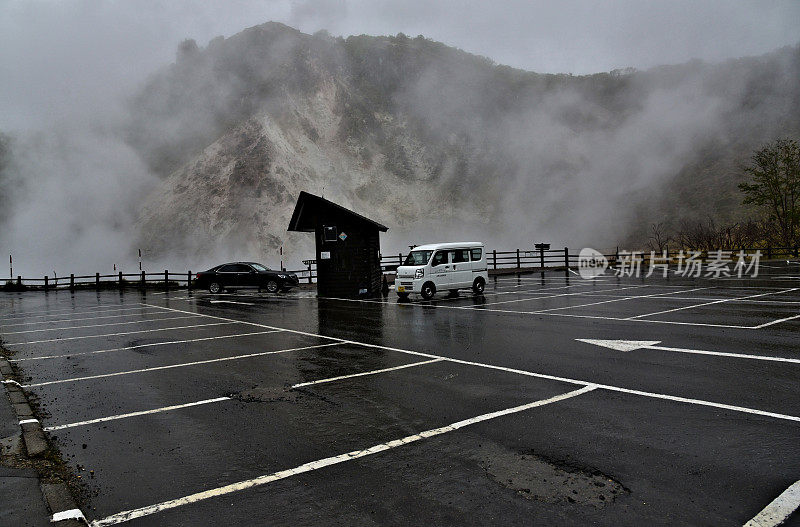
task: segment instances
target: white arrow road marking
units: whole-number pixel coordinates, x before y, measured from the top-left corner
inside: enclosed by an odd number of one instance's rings
[[[220,300],[210,300],[209,302],[213,304],[220,304],[224,303],[229,304],[253,305],[255,304],[251,303],[241,302],[236,301]]]
[[[800,481],[797,481],[786,490],[754,517],[746,523],[744,527],[772,527],[777,526],[784,522],[800,505]]]
[[[583,339],[577,339],[575,340],[619,351],[627,352],[650,347],[659,344],[661,341],[644,341],[622,340],[605,340]]]
[[[444,426],[369,447],[365,449],[353,451],[307,463],[296,467],[251,479],[200,492],[190,495],[137,509],[125,511],[91,522],[90,527],[99,527],[118,524],[171,509],[273,482],[282,479],[386,451],[411,443],[457,430],[470,425],[553,403],[581,395],[596,389],[598,387],[590,384],[582,388],[549,398],[510,408],[481,415]]]
[[[733,353],[691,349],[657,346],[661,341],[646,341],[612,340],[577,339],[575,340],[624,352],[634,351],[640,349],[647,349],[694,354],[709,355],[757,360],[780,362],[795,363],[800,364],[800,359]]]

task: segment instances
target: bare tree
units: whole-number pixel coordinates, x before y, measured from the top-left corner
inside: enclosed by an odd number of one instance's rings
[[[665,250],[668,250],[670,242],[672,242],[672,237],[667,234],[663,223],[651,223],[651,234],[647,243],[650,250],[662,255]]]
[[[791,139],[778,139],[755,152],[752,157],[752,164],[744,168],[744,172],[750,177],[750,181],[739,185],[740,190],[746,194],[743,204],[756,204],[765,211],[767,218],[777,229],[777,241],[786,247],[793,246],[800,237],[800,178],[800,147],[796,141]]]

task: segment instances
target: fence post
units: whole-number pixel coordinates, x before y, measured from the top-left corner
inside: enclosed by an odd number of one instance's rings
[[[48,291],[48,276],[44,276],[44,291]]]
[[[75,287],[75,279],[74,274],[70,274],[70,291],[74,291]]]
[[[123,275],[122,271],[119,271],[119,275],[118,277],[119,281],[118,283],[120,290],[123,288]]]
[[[191,283],[192,277],[192,273],[190,269],[187,274],[187,289],[190,290],[192,289],[192,285]]]
[[[520,253],[520,249],[516,249],[516,256],[517,268],[520,269],[521,269]]]
[[[542,270],[543,271],[544,271],[545,265],[545,260],[544,251],[545,251],[543,247],[541,247],[540,250],[540,266]]]
[[[141,271],[140,287],[143,289],[145,288],[146,284],[146,278],[145,271]]]
[[[96,290],[99,290],[100,288],[100,276],[99,272],[97,272],[95,278],[95,282]]]
[[[308,283],[311,284],[313,283],[312,278],[312,267],[310,261],[309,262],[307,265],[308,277]]]
[[[493,267],[496,271],[497,267],[497,251],[495,250],[493,250]]]
[[[565,274],[568,278],[569,276],[569,251],[567,247],[565,247],[564,250],[564,254]]]
[[[168,286],[169,278],[169,271],[167,270],[164,271],[165,285],[165,291],[168,290],[169,284]]]

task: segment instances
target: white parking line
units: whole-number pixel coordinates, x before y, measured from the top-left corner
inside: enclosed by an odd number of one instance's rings
[[[768,300],[739,300],[743,297],[735,297],[729,300],[731,303],[752,304],[777,305],[787,305],[791,306],[800,304],[800,300],[796,301]],[[702,301],[720,300],[720,297],[702,296],[692,296],[688,297],[678,296],[669,296],[666,300]],[[628,298],[628,295],[597,294],[585,293],[586,296],[604,297],[611,298]],[[681,293],[679,292],[675,292],[674,294]]]
[[[218,402],[234,400],[233,397],[224,396],[216,398],[175,405],[168,406],[147,410],[115,415],[72,423],[45,427],[44,431],[53,431],[122,419],[176,410]],[[329,378],[321,379],[314,381],[296,384],[289,388],[294,389],[306,386],[337,381],[361,376],[372,375],[438,362],[440,362],[445,359],[433,359],[395,367]]]
[[[630,320],[662,314],[670,313],[678,311],[722,303],[728,302],[736,300],[741,300],[766,296],[788,292],[796,291],[799,288],[793,288],[776,291],[752,295],[741,297],[737,297],[724,299],[687,306],[638,315],[631,317],[629,317],[625,320]]]
[[[429,360],[393,367],[346,375],[295,384],[290,388],[293,389],[313,385],[331,382],[346,379],[377,374],[429,364],[446,360],[441,358]]]
[[[559,381],[587,386],[592,385],[602,389],[647,397],[712,407],[786,420],[800,422],[800,417],[789,415],[781,414],[698,399],[694,399],[671,395],[630,389],[609,385],[604,385],[589,381],[562,377],[484,363],[463,360],[439,355],[344,339],[286,328],[282,328],[246,321],[236,321],[243,324],[272,329],[280,329],[286,332],[331,340],[341,343],[398,352],[422,357],[442,359],[449,362],[474,366],[539,378]],[[212,315],[202,314],[206,317],[223,320],[234,320]],[[174,308],[166,308],[180,313],[182,311]]]
[[[503,416],[520,412],[572,398],[594,390],[595,386],[591,385],[549,398],[502,410],[484,414],[444,426],[376,445],[360,450],[353,451],[311,462],[286,470],[196,493],[191,495],[132,510],[121,512],[92,522],[90,527],[100,527],[114,525],[185,505],[247,489],[340,463],[357,459],[389,450],[421,440],[440,435],[468,426]]]
[[[107,334],[60,338],[34,341],[20,342],[6,342],[6,346],[14,346],[53,342],[74,340],[90,338],[98,338],[112,336],[119,336],[144,333],[149,333],[185,329],[232,324],[242,323],[238,321],[231,321],[227,322],[204,324],[200,324],[183,326],[164,328],[140,330],[136,331]]]
[[[139,324],[151,322],[166,321],[193,318],[197,318],[197,315],[188,315],[186,316],[173,317],[157,319],[144,319],[132,321],[87,325],[37,329],[11,332],[4,332],[3,335],[11,335],[33,333],[37,332],[56,331],[79,329],[114,326],[124,325]]]
[[[744,527],[775,527],[783,523],[796,510],[800,507],[800,481],[797,481],[783,492],[753,518],[744,525]]]
[[[242,359],[296,351],[341,345],[339,342],[324,344],[255,353],[197,361],[154,367],[103,374],[63,379],[23,385],[25,389],[36,387],[73,382],[134,374],[171,369],[190,366]]]
[[[678,294],[683,291],[673,291],[675,292],[660,293],[656,293],[648,295],[640,295],[620,297],[614,299],[576,305],[560,307],[534,311],[535,314],[575,308],[586,307],[597,305],[637,299],[657,297],[668,295]],[[692,291],[704,289],[708,289],[708,286],[689,290]]]
[[[590,295],[594,292],[581,292],[564,293],[542,296],[535,298],[531,298],[519,299],[495,302],[491,302],[480,304],[480,306],[496,305],[534,300],[546,299],[579,295],[577,294]],[[636,286],[618,287],[610,289],[605,289],[596,291],[597,293],[611,291],[615,291],[642,288],[650,287],[646,285],[638,285]],[[472,306],[464,306],[465,309],[472,309]],[[458,308],[462,306],[442,306],[445,307],[451,307]]]
[[[71,509],[67,510],[56,512],[51,516],[50,522],[55,523],[67,520],[76,520],[82,524],[87,524],[86,519],[83,514],[79,509]]]
[[[88,315],[98,313],[115,313],[131,311],[140,311],[144,309],[153,308],[162,310],[166,308],[159,306],[151,305],[146,308],[143,303],[138,307],[130,307],[108,308],[108,306],[101,306],[107,308],[102,310],[78,311],[73,310],[67,311],[38,312],[41,313],[48,313],[36,315],[18,314],[5,317],[0,317],[0,321],[6,320],[13,321],[32,318],[45,318],[55,316],[66,316],[71,314],[78,315]]]
[[[64,322],[73,322],[89,320],[96,320],[126,317],[165,314],[170,314],[162,309],[161,311],[153,311],[145,313],[132,313],[94,317],[49,320],[36,322],[28,322],[0,325],[0,329],[4,328],[20,326],[28,326],[50,324]]]
[[[757,326],[749,326],[721,324],[672,321],[637,319],[603,316],[569,314],[565,313],[556,313],[502,309],[496,309],[481,307],[488,304],[477,304],[473,306],[456,306],[433,304],[414,303],[408,302],[403,303],[387,302],[379,302],[367,300],[329,297],[326,300],[333,300],[345,302],[370,303],[385,303],[389,305],[403,307],[412,307],[420,306],[428,308],[469,310],[497,314],[516,314],[550,316],[554,316],[624,322],[650,323],[676,325],[725,328],[745,329],[749,330],[756,329],[761,329]],[[534,300],[537,298],[525,299],[528,300]]]
[[[193,342],[231,338],[255,335],[260,335],[280,332],[283,330],[268,330],[255,332],[197,338],[162,342],[115,348],[83,352],[78,352],[55,355],[21,358],[9,358],[8,360],[12,362],[16,362],[40,360],[50,359],[65,358],[77,356],[99,354],[117,351],[129,350],[133,350],[141,348]]]
[[[757,326],[754,326],[753,329],[760,329],[776,324],[800,318],[800,314],[788,317],[774,320]]]
[[[170,406],[144,411],[140,411],[94,419],[72,423],[45,427],[43,431],[54,431],[110,421],[133,417],[158,413],[180,409],[213,403],[232,400],[232,397],[219,397],[217,398]]]
[[[544,288],[522,291],[503,291],[499,292],[489,291],[484,291],[484,296],[495,296],[513,294],[539,294],[542,292],[567,289],[575,287],[571,285],[569,286],[562,286],[558,287]],[[457,300],[466,298],[468,297],[454,296],[452,297],[446,297],[434,299],[434,302],[438,303],[440,302]],[[529,288],[529,285],[525,286]]]

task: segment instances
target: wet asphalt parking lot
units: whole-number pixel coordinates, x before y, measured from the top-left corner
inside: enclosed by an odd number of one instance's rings
[[[0,334],[22,376],[26,391],[38,398],[44,411],[43,424],[85,486],[83,512],[93,525],[616,525],[744,525],[800,478],[800,276],[779,272],[748,280],[619,279],[608,275],[592,281],[557,274],[492,277],[483,296],[468,294],[402,303],[394,297],[365,301],[316,298],[310,291],[274,296],[250,293],[213,296],[203,292],[32,292],[0,295]],[[797,512],[785,524],[800,524]]]

